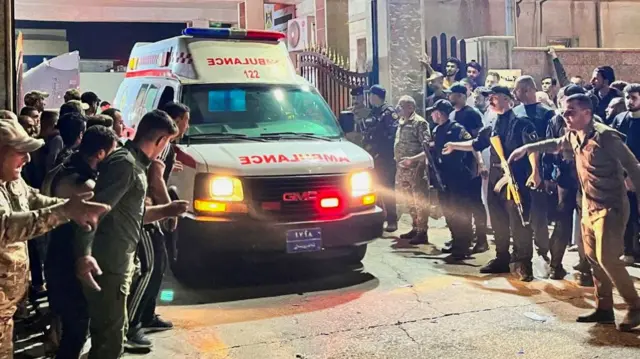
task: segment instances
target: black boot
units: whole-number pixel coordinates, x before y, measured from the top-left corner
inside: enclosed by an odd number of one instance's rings
[[[387,222],[387,226],[384,229],[385,232],[390,232],[388,233],[394,232],[398,230],[398,226],[397,222]]]
[[[414,245],[425,244],[429,244],[428,239],[427,232],[425,231],[420,230],[418,231],[417,231],[415,236],[409,241],[410,244]]]
[[[640,309],[629,309],[622,322],[618,326],[618,330],[622,332],[628,332],[639,326],[640,326]]]
[[[586,287],[594,287],[593,277],[591,273],[580,273],[579,276],[578,282],[579,286]]]
[[[472,250],[472,253],[483,253],[489,250],[489,245],[487,240],[486,237],[481,237],[483,238],[478,238],[478,239],[475,245]]]
[[[510,273],[509,262],[508,260],[504,260],[496,258],[480,269],[480,273],[487,274],[495,274]]]
[[[563,280],[568,273],[564,269],[562,266],[558,266],[560,267],[551,268],[550,275],[550,279],[557,280]]]
[[[400,239],[407,240],[411,239],[415,237],[417,233],[417,229],[415,228],[414,227],[411,231],[400,235],[399,237]]]
[[[517,272],[519,276],[521,281],[525,282],[529,282],[533,281],[534,278],[532,266],[532,263],[529,259],[529,261],[517,263]]]
[[[577,317],[576,321],[580,323],[589,323],[610,324],[614,324],[615,322],[614,312],[613,309],[607,310],[597,309],[593,312]]]

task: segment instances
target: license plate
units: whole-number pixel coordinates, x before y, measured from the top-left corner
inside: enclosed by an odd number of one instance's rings
[[[322,250],[322,243],[321,228],[310,228],[308,229],[301,229],[287,230],[286,235],[287,253],[313,252]]]

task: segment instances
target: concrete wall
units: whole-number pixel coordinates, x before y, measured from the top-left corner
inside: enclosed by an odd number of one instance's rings
[[[315,16],[315,0],[303,0],[296,4],[296,10],[295,17],[300,18],[308,16]]]
[[[371,47],[371,38],[369,34],[368,24],[370,23],[370,15],[371,11],[370,6],[370,2],[366,0],[349,0],[348,17],[349,51],[350,69],[353,71],[364,71],[366,67],[366,62],[369,57],[366,53],[358,55],[358,41],[365,40],[367,47]]]
[[[349,5],[348,0],[326,0],[327,26],[327,43],[331,49],[346,58],[350,53],[350,41],[347,35],[349,30],[348,20],[349,21],[348,9]]]
[[[442,33],[446,33],[449,37],[454,36],[458,38],[467,38],[480,36],[497,35],[505,35],[505,0],[450,0],[446,1],[438,0],[424,0],[425,4],[425,9],[423,13],[425,28],[425,39],[430,42],[431,37],[438,36]]]
[[[640,73],[637,68],[640,68],[640,49],[617,50],[611,49],[565,49],[563,50],[558,50],[557,53],[569,77],[579,75],[588,81],[594,68],[600,65],[608,65],[613,67],[615,71],[617,79],[623,80],[629,82],[640,82]],[[545,48],[514,48],[513,53],[513,69],[522,69],[523,73],[533,76],[539,82],[543,76],[553,75],[553,69]]]
[[[561,38],[570,38],[575,39],[574,47],[598,47],[596,26],[597,0],[554,0],[545,2],[542,7],[542,11],[535,0],[524,0],[521,4],[521,13],[518,19],[518,46],[547,46],[550,40]],[[628,48],[637,46],[637,38],[640,33],[640,28],[634,25],[640,17],[640,2],[632,0],[603,1],[600,2],[601,26],[601,46],[607,48]]]

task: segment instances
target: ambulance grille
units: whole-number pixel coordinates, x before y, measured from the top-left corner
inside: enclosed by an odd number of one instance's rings
[[[319,219],[322,215],[315,201],[283,201],[283,194],[288,193],[300,193],[314,191],[319,193],[328,192],[344,195],[348,192],[348,174],[335,175],[299,176],[259,177],[244,178],[244,182],[247,186],[253,206],[257,213],[267,219],[272,219],[280,221],[298,221]]]

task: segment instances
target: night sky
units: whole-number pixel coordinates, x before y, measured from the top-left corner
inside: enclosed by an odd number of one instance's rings
[[[85,22],[46,22],[17,20],[15,26],[19,29],[66,29],[70,52],[78,50],[82,59],[119,59],[126,63],[133,45],[137,42],[151,42],[179,35],[186,26],[186,23],[107,23]]]

